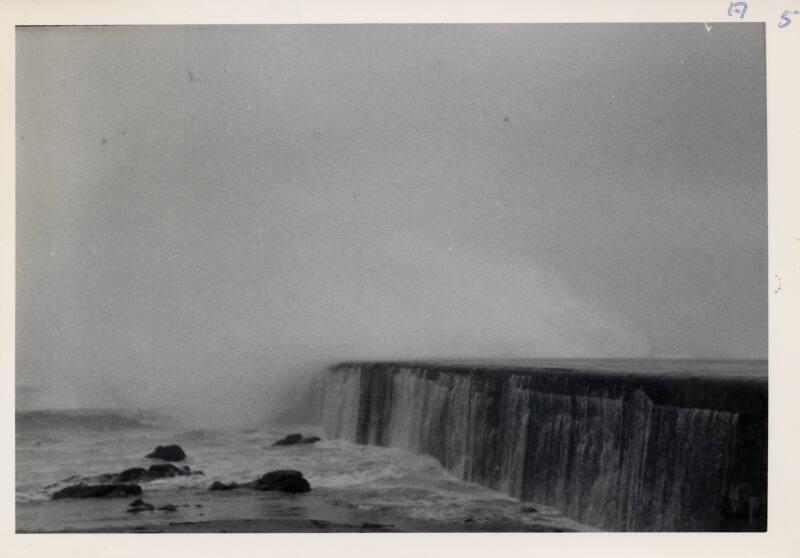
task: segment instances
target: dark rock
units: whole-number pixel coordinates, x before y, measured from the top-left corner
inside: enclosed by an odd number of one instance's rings
[[[302,435],[298,433],[294,434],[291,434],[280,440],[274,443],[273,446],[281,446],[292,445],[300,443],[303,439]]]
[[[138,513],[144,511],[153,511],[154,507],[153,505],[143,501],[142,499],[137,499],[129,504],[129,508],[125,511],[128,513]]]
[[[163,511],[176,512],[178,508],[174,505],[170,504],[166,504],[156,509]]]
[[[278,470],[269,472],[253,483],[253,488],[263,491],[280,491],[294,493],[309,492],[311,488],[308,482],[303,476],[301,472],[294,470]]]
[[[145,457],[151,458],[160,459],[166,461],[180,461],[185,459],[186,455],[180,446],[173,444],[171,445],[159,446],[152,452]]]
[[[214,481],[208,490],[216,491],[220,490],[218,491],[230,490],[238,488],[239,484],[235,482],[228,483],[224,483],[219,481]]]
[[[299,444],[309,444],[317,442],[322,439],[316,436],[304,437],[298,433],[294,433],[296,434],[291,434],[280,440],[274,443],[273,446],[283,446]]]
[[[105,484],[95,485],[79,484],[66,487],[58,491],[53,494],[53,499],[74,498],[91,498],[114,497],[126,497],[134,495],[140,495],[142,492],[141,487],[135,484]]]
[[[123,483],[140,480],[143,477],[147,476],[147,471],[143,468],[137,467],[127,469],[116,475],[116,482]]]
[[[168,463],[166,464],[161,464],[151,465],[147,471],[148,476],[152,479],[155,478],[166,478],[178,476],[188,476],[192,474],[191,470],[186,466],[180,468],[174,465]]]
[[[266,473],[255,482],[259,484],[269,485],[289,477],[302,477],[302,472],[295,470],[275,470]]]
[[[272,488],[267,488],[267,490],[276,490],[289,493],[302,493],[310,491],[310,485],[307,480],[301,477],[289,477],[275,484],[274,484]]]

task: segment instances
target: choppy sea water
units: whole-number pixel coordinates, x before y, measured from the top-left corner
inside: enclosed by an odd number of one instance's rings
[[[323,440],[315,444],[272,447],[274,442],[291,432],[322,436],[315,427],[262,428],[236,431],[195,430],[178,427],[171,418],[152,411],[68,410],[19,411],[16,416],[16,531],[111,530],[217,520],[280,519],[304,519],[324,523],[358,525],[368,522],[391,526],[396,530],[511,530],[588,530],[545,505],[523,503],[501,493],[459,480],[431,457],[399,449],[356,445],[340,440]],[[175,442],[184,448],[188,458],[180,463],[204,474],[142,482],[143,499],[157,506],[175,504],[176,512],[157,511],[134,514],[125,512],[133,498],[77,500],[51,500],[53,493],[83,477],[111,473],[158,462],[143,457],[157,446]],[[215,480],[249,482],[274,469],[298,469],[311,483],[312,492],[297,495],[241,489],[225,492],[207,490]]]

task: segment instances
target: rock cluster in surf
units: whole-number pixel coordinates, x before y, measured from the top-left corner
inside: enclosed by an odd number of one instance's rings
[[[132,467],[117,473],[111,473],[87,477],[71,477],[67,480],[80,479],[79,483],[70,485],[53,493],[52,499],[77,498],[104,498],[138,496],[142,494],[142,488],[138,483],[173,477],[197,475],[203,475],[203,471],[194,471],[188,466],[179,467],[170,463],[151,465],[147,468],[143,467]],[[300,471],[286,469],[270,471],[253,481],[245,483],[213,481],[209,491],[225,491],[240,488],[249,488],[261,491],[273,491],[291,493],[303,493],[311,490],[311,486]],[[159,447],[145,457],[167,461],[181,461],[187,457],[184,451],[177,443]],[[300,434],[290,434],[272,445],[281,446],[299,444],[311,444],[321,440],[317,436],[304,437]],[[127,512],[132,513],[155,510],[153,505],[138,499],[132,502]],[[176,511],[176,507],[170,504],[156,509],[166,511]]]
[[[169,463],[151,465],[147,468],[141,467],[134,467],[126,469],[118,473],[111,473],[81,478],[80,482],[66,487],[53,494],[52,499],[75,498],[90,498],[123,497],[142,494],[142,490],[138,483],[179,476],[203,475],[203,471],[193,471],[187,466],[179,467]],[[180,446],[174,445],[158,446],[155,451],[147,456],[167,460],[182,460],[187,456]]]

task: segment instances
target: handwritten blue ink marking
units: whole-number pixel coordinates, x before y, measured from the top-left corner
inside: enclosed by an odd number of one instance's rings
[[[747,3],[743,2],[733,2],[729,4],[728,12],[728,16],[739,15],[740,19],[743,19],[745,15],[748,8]]]
[[[778,23],[778,28],[782,29],[790,25],[791,23],[790,15],[796,15],[800,14],[800,11],[792,11],[786,10],[780,15],[781,22]]]

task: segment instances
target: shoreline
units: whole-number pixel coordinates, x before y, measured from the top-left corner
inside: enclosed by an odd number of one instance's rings
[[[210,491],[204,488],[147,489],[141,498],[156,509],[137,513],[127,513],[132,498],[64,499],[15,504],[15,533],[21,534],[122,533],[428,533],[487,532],[575,532],[600,530],[593,526],[578,523],[547,507],[507,501],[504,508],[497,508],[492,512],[482,507],[467,509],[458,517],[441,518],[415,517],[401,506],[394,509],[373,505],[373,509],[360,509],[358,501],[347,503],[342,501],[348,490],[321,487],[302,494],[246,490]],[[170,504],[175,510],[165,511],[159,508]]]
[[[357,524],[338,523],[313,519],[264,518],[262,519],[225,519],[198,521],[179,521],[156,525],[140,525],[121,528],[112,526],[90,529],[33,530],[17,529],[15,534],[75,534],[176,533],[285,533],[309,534],[314,533],[487,533],[492,532],[519,533],[528,532],[545,533],[564,532],[577,533],[582,531],[573,529],[542,526],[530,526],[524,529],[514,529],[495,523],[475,523],[471,524],[457,523],[421,522],[417,525],[402,528],[394,524]]]

